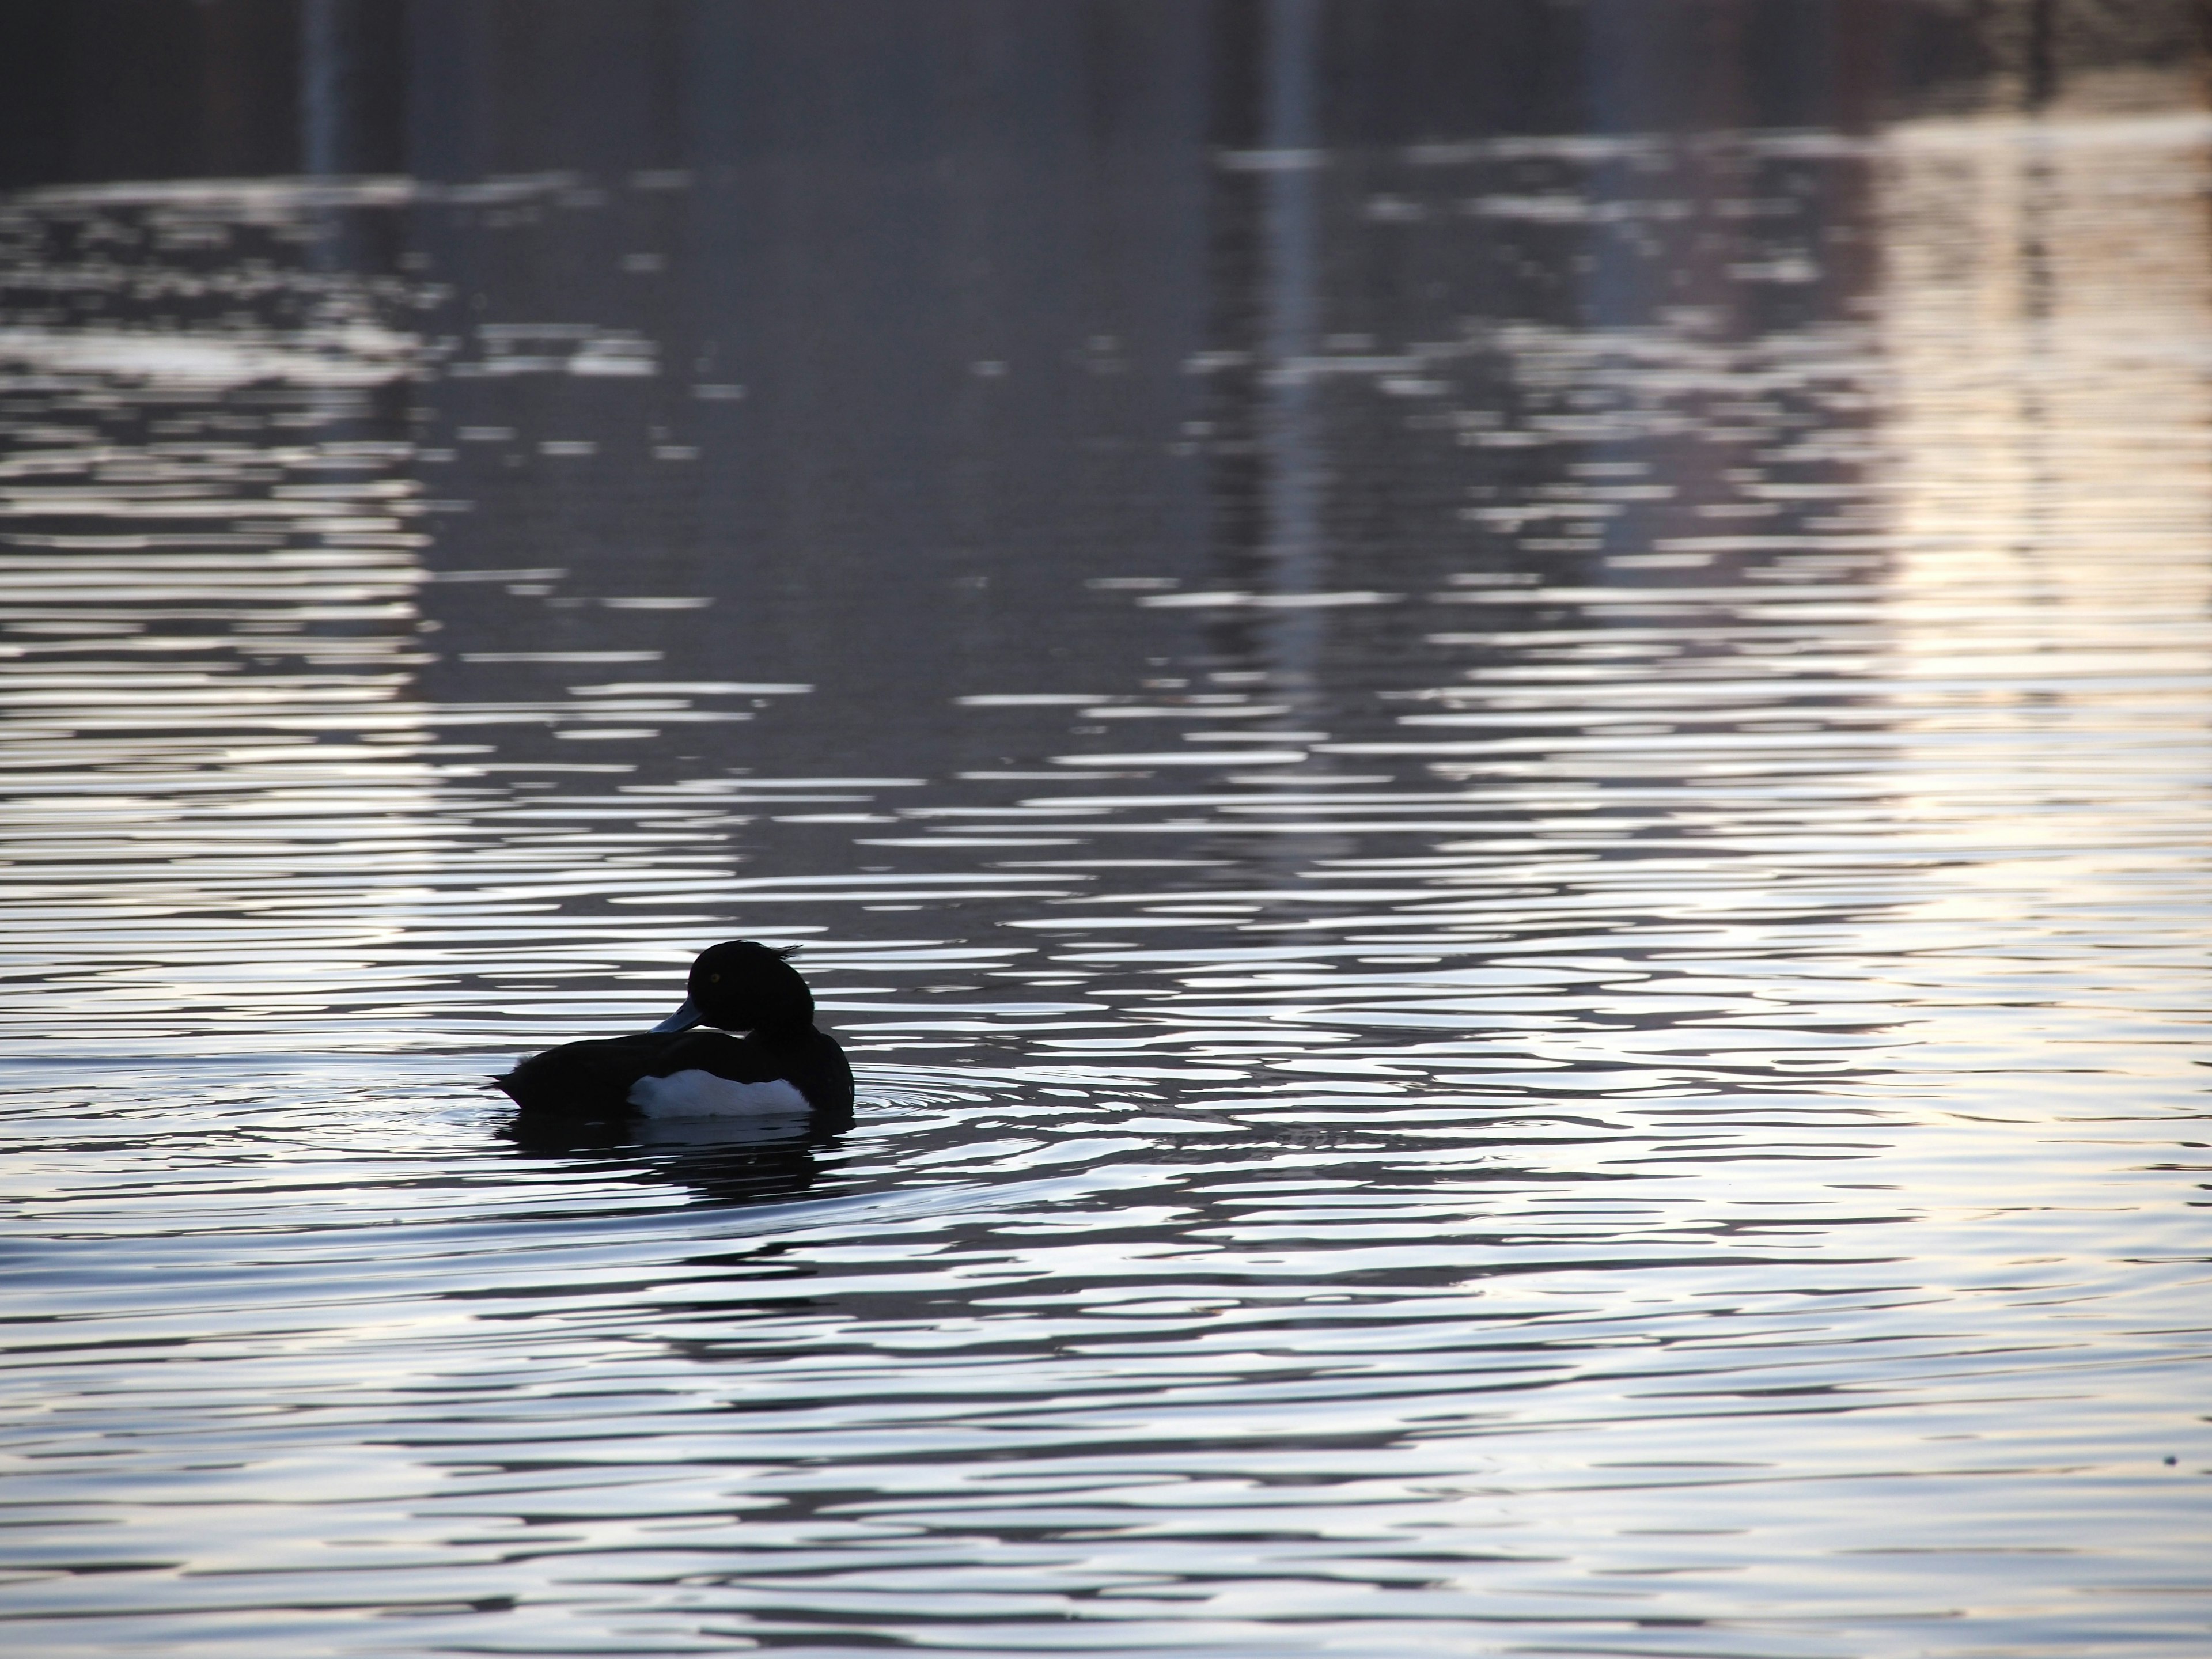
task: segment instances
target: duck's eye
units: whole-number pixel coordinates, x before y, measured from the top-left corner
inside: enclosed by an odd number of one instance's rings
[[[708,983],[720,983],[720,975],[717,973],[710,973],[708,976]]]

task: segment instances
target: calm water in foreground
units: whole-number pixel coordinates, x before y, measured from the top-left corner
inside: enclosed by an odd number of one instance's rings
[[[5,1644],[37,1655],[790,1653],[1565,1654],[1765,1659],[2202,1654],[2212,1642],[2205,938],[2212,883],[2212,117],[2151,83],[2039,116],[1328,148],[1279,84],[1254,143],[1018,154],[954,174],[856,149],[782,167],[57,186],[0,200],[0,854],[4,854]],[[728,935],[794,944],[862,1078],[860,1125],[832,1143],[519,1149],[481,1079],[523,1051],[658,1018],[698,946]]]

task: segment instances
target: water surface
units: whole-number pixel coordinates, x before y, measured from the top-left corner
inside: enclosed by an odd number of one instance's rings
[[[1096,99],[1035,97],[1033,143],[996,143],[1029,59],[831,144],[699,145],[700,164],[131,179],[27,187],[0,202],[0,847],[5,847],[7,1639],[23,1653],[1459,1653],[1784,1656],[2194,1655],[2207,1627],[2206,932],[2212,816],[2212,122],[2179,82],[2112,72],[2025,114],[2004,87],[1940,112],[1525,123],[1339,143],[1299,76],[1328,11],[1274,7],[1240,129],[1199,70],[1068,46]],[[859,1126],[833,1141],[518,1147],[483,1079],[520,1052],[659,1018],[700,945],[738,934],[794,945],[862,1079]]]

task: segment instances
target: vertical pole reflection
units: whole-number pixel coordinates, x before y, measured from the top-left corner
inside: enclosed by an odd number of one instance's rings
[[[301,170],[313,177],[328,177],[342,171],[345,126],[346,34],[341,13],[346,0],[305,0],[301,13]]]
[[[1263,172],[1261,303],[1262,323],[1262,578],[1273,595],[1311,593],[1322,585],[1322,453],[1312,362],[1318,351],[1321,309],[1318,188],[1317,54],[1321,0],[1269,0],[1265,15],[1263,101],[1264,147],[1272,164]],[[1293,607],[1276,611],[1267,629],[1272,665],[1286,690],[1310,694],[1317,672],[1322,623],[1316,611]]]
[[[2044,109],[2057,94],[2057,76],[2056,0],[2030,0],[2023,74],[2025,100],[2030,112]]]
[[[2058,185],[2051,155],[2051,135],[2045,119],[2057,88],[2052,0],[2033,0],[2023,81],[2027,124],[2022,132],[2018,258],[2024,361],[2030,365],[2051,361],[2057,278],[2050,241]],[[2041,374],[2021,374],[2018,385],[2020,465],[2025,484],[2021,554],[2033,562],[2056,482],[2049,449],[2051,428]]]
[[[348,216],[334,187],[349,166],[349,98],[352,38],[348,0],[305,0],[300,13],[299,109],[301,168],[307,184],[300,211],[307,230],[301,257],[307,270],[324,278],[307,318],[310,332],[328,338],[350,320],[357,309],[341,298],[352,286],[340,278],[356,262],[348,242]],[[362,400],[357,391],[324,387],[313,399],[325,435],[362,435],[343,430],[341,424]]]
[[[1325,170],[1321,68],[1329,15],[1323,0],[1245,0],[1219,8],[1216,131],[1224,145],[1217,187],[1215,264],[1220,373],[1212,402],[1219,416],[1211,449],[1218,561],[1225,585],[1250,594],[1253,602],[1221,611],[1207,627],[1222,663],[1262,672],[1270,700],[1284,706],[1292,726],[1328,724],[1322,665],[1328,638],[1327,613],[1304,600],[1330,584],[1324,511],[1329,482],[1319,362],[1325,342]],[[1244,849],[1248,872],[1302,868],[1331,838],[1321,830],[1260,836]],[[1260,787],[1303,788],[1332,763],[1316,755],[1300,767],[1268,768]]]

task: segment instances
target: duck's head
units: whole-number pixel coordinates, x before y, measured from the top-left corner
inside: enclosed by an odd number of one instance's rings
[[[806,983],[786,959],[788,953],[754,941],[738,940],[713,945],[696,957],[690,974],[685,1000],[678,1012],[653,1030],[661,1032],[680,1031],[702,1024],[728,1030],[769,1032],[805,1029],[812,1024],[813,1001]]]

